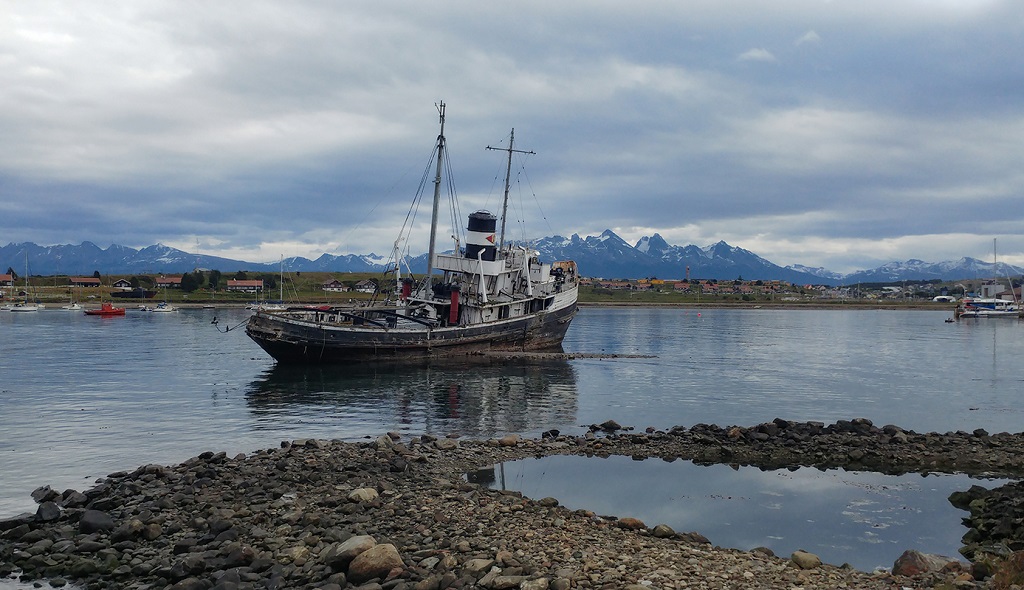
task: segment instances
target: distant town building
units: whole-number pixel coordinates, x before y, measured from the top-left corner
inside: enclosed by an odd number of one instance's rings
[[[323,283],[322,289],[327,292],[347,292],[350,290],[348,286],[336,279]]]
[[[251,293],[262,292],[264,285],[263,279],[247,280],[228,279],[226,287],[226,291],[245,292]]]
[[[367,293],[371,294],[375,293],[377,289],[377,284],[373,281],[368,279],[360,281],[356,284],[355,289],[358,292]]]
[[[126,279],[119,279],[113,283],[112,287],[124,291],[128,291],[132,290],[131,282]]]
[[[102,284],[100,278],[90,277],[70,277],[69,280],[71,286],[80,287],[98,287]]]
[[[13,276],[9,274],[0,275],[0,286],[6,286],[8,287],[13,286]]]
[[[167,277],[161,276],[155,279],[155,284],[157,288],[180,288],[181,286],[182,276],[171,277]]]

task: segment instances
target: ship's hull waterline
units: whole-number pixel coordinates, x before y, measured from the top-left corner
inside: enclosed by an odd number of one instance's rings
[[[258,312],[251,318],[246,328],[247,334],[272,357],[282,363],[330,363],[380,361],[410,361],[491,351],[557,351],[578,308],[574,302],[568,306],[522,317],[468,326],[457,326],[410,330],[373,328],[355,329],[350,326],[337,327],[327,323],[294,319],[284,319],[272,313]]]

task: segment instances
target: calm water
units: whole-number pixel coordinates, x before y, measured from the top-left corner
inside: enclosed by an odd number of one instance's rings
[[[902,552],[910,547],[956,557],[965,531],[959,524],[966,513],[955,508],[946,500],[952,492],[978,485],[992,488],[1007,480],[976,480],[963,475],[889,475],[808,468],[763,471],[757,468],[722,465],[700,466],[688,461],[633,460],[624,456],[598,457],[556,456],[510,462],[468,474],[469,479],[492,488],[516,490],[531,498],[555,497],[569,509],[586,509],[600,514],[637,517],[648,525],[667,524],[677,531],[701,531],[715,545],[747,550],[766,546],[782,557],[798,549],[809,550],[835,566],[846,562],[861,570],[889,569]]]
[[[583,308],[563,344],[567,351],[648,354],[656,358],[585,360],[508,366],[310,369],[280,369],[239,329],[224,334],[209,322],[217,315],[220,329],[241,323],[249,313],[242,310],[185,310],[171,314],[130,313],[123,318],[98,318],[58,311],[23,314],[0,312],[0,517],[35,509],[27,493],[39,485],[85,490],[97,476],[147,463],[174,464],[207,450],[239,452],[278,446],[279,441],[305,437],[356,439],[391,431],[487,437],[505,433],[535,435],[552,428],[579,434],[585,425],[611,419],[638,429],[700,423],[752,425],[779,417],[827,422],[860,416],[917,430],[1024,431],[1020,391],[1024,384],[1024,326],[1016,321],[976,320],[945,324],[946,312],[891,311],[611,309]]]

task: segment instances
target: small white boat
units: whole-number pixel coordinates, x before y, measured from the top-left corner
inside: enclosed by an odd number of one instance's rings
[[[152,308],[147,308],[147,311],[158,313],[167,313],[177,311],[177,308],[163,302]]]
[[[974,298],[971,297],[962,299],[956,310],[956,318],[1016,318],[1020,316],[1020,308],[1018,304],[1013,301],[995,298]]]
[[[82,311],[83,307],[77,303],[71,303],[66,305],[61,306],[60,311]]]
[[[10,308],[10,311],[15,312],[36,312],[40,310],[40,305],[34,303],[27,302],[23,303],[19,303],[14,305]]]

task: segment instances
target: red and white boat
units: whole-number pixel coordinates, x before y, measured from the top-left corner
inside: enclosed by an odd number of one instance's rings
[[[124,316],[126,311],[124,307],[114,307],[110,302],[104,302],[99,309],[89,309],[84,311],[85,315],[104,316]]]

